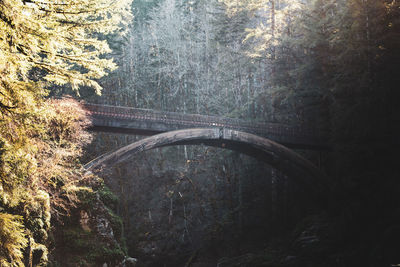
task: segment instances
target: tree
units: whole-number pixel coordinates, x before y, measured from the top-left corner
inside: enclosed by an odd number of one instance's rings
[[[24,266],[23,250],[27,244],[34,249],[41,249],[42,260],[41,264],[45,264],[47,254],[46,243],[47,233],[50,229],[50,218],[73,204],[73,196],[80,177],[79,172],[80,165],[77,160],[82,151],[82,145],[89,140],[87,134],[82,132],[85,116],[78,103],[65,101],[45,101],[45,95],[56,86],[69,86],[78,93],[81,86],[92,87],[99,93],[102,89],[96,80],[117,67],[111,58],[106,58],[104,54],[111,51],[105,39],[105,35],[117,32],[124,35],[124,27],[130,20],[130,0],[118,1],[102,0],[43,1],[39,0],[0,0],[0,189],[0,266]]]
[[[100,94],[101,88],[96,80],[105,75],[116,67],[112,60],[104,58],[102,54],[110,52],[107,42],[100,38],[100,34],[104,35],[118,31],[130,20],[129,6],[130,0],[118,1],[103,0],[99,1],[90,0],[58,1],[43,1],[31,0],[27,1],[13,0],[1,0],[0,5],[0,64],[1,68],[0,97],[0,107],[2,111],[12,109],[20,105],[24,105],[36,98],[46,94],[45,88],[52,84],[59,85],[69,84],[76,92],[80,86],[91,86]]]

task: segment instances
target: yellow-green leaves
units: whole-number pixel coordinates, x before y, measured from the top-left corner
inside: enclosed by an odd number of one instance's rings
[[[6,110],[24,102],[24,98],[17,95],[28,88],[40,94],[44,94],[43,87],[36,84],[37,81],[46,81],[48,85],[54,84],[59,85],[70,84],[74,90],[78,91],[81,86],[93,87],[100,94],[101,88],[96,81],[117,67],[112,60],[100,57],[111,51],[106,41],[101,39],[101,35],[112,33],[124,34],[124,26],[131,21],[130,8],[130,0],[117,1],[111,0],[44,1],[32,0],[28,1],[14,0],[2,0],[0,4],[0,94],[1,111]],[[14,84],[23,82],[19,87]]]
[[[93,87],[99,95],[102,89],[96,81],[116,68],[116,63],[104,55],[111,52],[108,43],[104,40],[106,35],[112,33],[124,34],[124,27],[131,21],[130,8],[130,0],[0,0],[0,213],[0,266],[23,266],[23,250],[30,238],[30,248],[48,251],[43,247],[50,225],[50,219],[66,213],[70,205],[76,204],[68,202],[73,197],[73,193],[65,194],[66,188],[74,187],[81,177],[79,173],[80,166],[78,159],[82,146],[91,138],[83,129],[88,122],[78,102],[71,100],[63,100],[43,101],[52,85],[70,85],[77,93],[82,86]]]
[[[23,247],[26,243],[26,239],[21,240],[20,236],[30,238],[30,247],[47,251],[44,247],[50,227],[50,218],[58,219],[60,215],[68,213],[68,209],[76,204],[75,189],[81,180],[80,170],[81,166],[77,160],[81,154],[82,148],[90,139],[90,135],[82,129],[89,123],[79,103],[71,98],[62,100],[50,100],[25,110],[18,109],[3,117],[0,121],[0,213],[0,243],[0,266],[22,266],[17,259],[22,252]],[[15,254],[11,260],[8,256],[11,251]],[[8,248],[1,248],[2,243]],[[3,250],[8,252],[2,254]],[[15,234],[10,234],[13,230]],[[19,220],[22,216],[23,220]]]
[[[0,266],[24,266],[23,259],[23,249],[28,245],[28,241],[25,235],[21,216],[17,216],[5,213],[0,213]]]

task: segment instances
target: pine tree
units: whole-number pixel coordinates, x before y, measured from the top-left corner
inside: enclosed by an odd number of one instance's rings
[[[104,55],[111,51],[105,39],[106,34],[124,34],[124,27],[130,20],[130,0],[123,1],[101,0],[44,1],[38,0],[0,0],[0,196],[0,266],[24,266],[23,250],[28,244],[32,248],[42,248],[44,262],[48,253],[44,246],[50,226],[50,213],[55,217],[73,202],[69,197],[75,195],[66,187],[60,188],[61,184],[65,185],[79,178],[79,165],[75,159],[81,154],[81,145],[88,140],[88,136],[81,131],[85,118],[77,103],[45,101],[45,97],[54,86],[69,86],[78,93],[81,86],[93,87],[97,93],[102,92],[97,80],[116,67],[112,60]],[[62,191],[68,195],[61,196]]]
[[[100,94],[101,88],[96,80],[105,75],[116,67],[112,60],[100,56],[110,51],[107,41],[100,39],[101,35],[107,34],[119,31],[123,25],[129,22],[129,1],[91,0],[57,1],[39,1],[1,0],[0,5],[0,68],[1,72],[0,95],[0,107],[2,111],[12,109],[36,97],[44,95],[46,92],[44,88],[52,84],[59,85],[69,84],[75,91],[81,86],[91,86]]]

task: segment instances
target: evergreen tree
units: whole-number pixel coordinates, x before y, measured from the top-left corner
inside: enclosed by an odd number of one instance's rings
[[[111,59],[106,59],[100,56],[110,51],[107,41],[99,39],[97,34],[106,34],[118,31],[125,24],[129,22],[129,1],[92,1],[82,0],[70,1],[66,4],[62,1],[49,2],[38,1],[2,0],[0,4],[0,55],[1,61],[0,106],[2,111],[11,109],[30,101],[25,99],[34,98],[45,94],[45,86],[50,84],[63,85],[68,83],[74,90],[78,90],[79,86],[89,86],[95,88],[96,92],[100,94],[101,88],[95,80],[107,74],[107,70],[112,70],[116,67]]]
[[[76,159],[80,155],[82,147],[89,139],[81,130],[85,123],[84,114],[77,103],[45,101],[45,97],[53,86],[67,85],[77,92],[81,86],[93,87],[97,93],[102,92],[97,80],[116,67],[112,60],[103,56],[111,50],[102,36],[117,32],[124,33],[123,29],[130,19],[130,1],[88,0],[58,1],[20,0],[0,0],[0,7],[0,192],[0,266],[20,266],[31,264],[32,255],[23,256],[24,249],[28,244],[30,248],[42,250],[40,264],[47,264],[47,235],[50,230],[50,216],[56,219],[72,204],[80,175],[78,171],[80,166]]]

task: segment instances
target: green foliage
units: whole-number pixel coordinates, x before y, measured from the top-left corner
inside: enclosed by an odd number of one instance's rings
[[[123,236],[123,224],[122,219],[111,210],[109,204],[115,207],[117,199],[115,195],[104,185],[104,181],[98,177],[87,177],[84,181],[68,187],[63,186],[63,195],[70,195],[76,204],[69,209],[70,216],[63,216],[60,222],[55,224],[56,229],[53,241],[55,245],[55,252],[51,264],[56,264],[57,261],[64,264],[68,264],[72,266],[85,266],[93,264],[97,265],[105,262],[113,264],[117,262],[121,262],[126,253],[125,242]],[[65,259],[66,255],[68,259]]]
[[[79,226],[70,226],[62,230],[63,240],[63,246],[62,250],[69,255],[74,255],[72,259],[68,261],[74,264],[83,260],[86,262],[101,264],[105,262],[112,262],[120,260],[125,256],[125,252],[116,244],[110,244],[106,243],[99,239],[94,232],[89,232],[84,230]],[[96,243],[96,246],[92,245]]]
[[[51,219],[60,220],[77,202],[76,189],[81,178],[78,158],[82,151],[82,146],[90,141],[90,136],[82,129],[89,124],[78,102],[70,100],[44,100],[50,87],[67,85],[76,91],[82,86],[93,87],[99,94],[102,87],[95,81],[117,67],[112,60],[103,56],[111,51],[103,36],[112,33],[124,34],[124,28],[131,21],[130,8],[130,0],[122,1],[100,0],[47,1],[29,0],[0,0],[0,110],[1,114],[0,127],[0,203],[2,207],[0,235],[3,239],[0,257],[0,266],[7,266],[11,262],[16,265],[22,265],[23,249],[27,243],[26,238],[33,238],[31,246],[35,255],[41,255],[35,264],[45,265],[47,251],[45,247]]]
[[[104,185],[103,187],[98,190],[98,193],[101,201],[108,207],[112,208],[116,208],[118,204],[119,200],[117,196],[110,190],[110,188]]]
[[[27,246],[28,242],[24,232],[24,226],[22,222],[22,217],[5,213],[0,213],[0,266],[24,266],[23,259],[23,249]]]
[[[66,188],[68,190],[67,194],[69,194],[76,195],[81,207],[84,208],[90,207],[96,202],[97,198],[96,192],[94,192],[91,188],[87,187],[79,187],[74,186]]]
[[[107,208],[108,216],[111,226],[113,230],[114,234],[118,240],[121,240],[123,232],[123,223],[122,218],[114,213],[111,209]]]
[[[34,126],[27,125],[28,130],[23,131],[18,127],[14,128],[22,134],[14,136],[18,142],[11,142],[4,137],[9,137],[4,122],[0,122],[3,140],[0,174],[1,179],[0,188],[2,192],[0,201],[5,213],[10,216],[20,215],[23,220],[17,221],[26,242],[26,236],[32,240],[31,244],[33,259],[37,258],[37,264],[45,265],[47,260],[47,240],[50,229],[51,220],[56,221],[62,220],[65,215],[70,214],[70,210],[82,200],[81,206],[88,205],[96,200],[96,194],[90,188],[82,186],[80,170],[81,166],[76,159],[81,155],[83,146],[90,141],[90,137],[82,128],[89,124],[83,112],[78,103],[70,99],[62,100],[49,100],[39,107],[36,114],[31,115],[29,119]],[[13,248],[13,254],[22,254],[25,243],[21,243],[17,238],[20,232],[15,230],[15,236],[8,237],[7,246]],[[1,261],[8,261],[7,253],[0,254]],[[0,232],[6,236],[8,229],[3,227]]]
[[[109,247],[103,246],[96,249],[94,250],[92,255],[89,256],[93,257],[97,262],[109,262],[117,260],[121,260],[124,258],[125,254],[123,250],[119,247]]]
[[[24,207],[25,227],[29,229],[31,232],[35,241],[42,244],[46,242],[50,228],[51,210],[50,202],[50,198],[48,193],[42,190],[38,190],[38,192],[34,195],[27,195],[27,199],[24,200]]]
[[[89,249],[94,246],[91,244],[92,237],[93,239],[93,234],[82,229],[78,226],[78,227],[71,228],[67,228],[62,231],[63,235],[63,240],[65,244],[65,246],[68,250],[79,251],[85,251],[89,250]]]
[[[56,219],[61,213],[65,214],[74,203],[75,197],[72,188],[78,176],[79,166],[75,159],[81,152],[82,145],[89,141],[89,135],[81,130],[87,121],[77,103],[70,100],[53,100],[45,103],[41,106],[36,108],[34,112],[24,111],[11,113],[5,120],[0,122],[0,137],[3,141],[0,165],[0,183],[1,197],[0,201],[3,211],[4,224],[0,234],[8,235],[11,219],[14,219],[15,235],[10,237],[3,243],[12,248],[11,256],[16,261],[20,260],[18,255],[23,253],[22,249],[26,244],[26,238],[31,238],[31,245],[32,251],[41,250],[34,255],[41,255],[37,264],[45,264],[47,257],[47,251],[44,246],[47,242],[48,233],[50,229],[51,218]],[[8,253],[2,253],[0,257],[2,261],[9,261]],[[10,120],[14,118],[22,118],[30,123],[19,124],[19,120]],[[62,183],[54,184],[54,179],[62,180]],[[24,241],[18,239],[21,232]],[[23,220],[16,220],[15,218],[23,218]]]
[[[76,103],[58,101],[43,103],[43,96],[47,94],[44,86],[69,83],[75,90],[80,85],[90,85],[100,90],[99,85],[93,80],[105,75],[107,70],[115,67],[111,60],[99,57],[109,50],[106,42],[95,37],[95,33],[105,34],[119,30],[129,20],[121,20],[129,16],[127,1],[70,1],[66,4],[35,1],[6,0],[0,2],[0,71],[0,109],[2,113],[0,124],[0,168],[1,190],[4,190],[3,203],[12,206],[18,205],[11,199],[18,199],[18,186],[24,186],[38,176],[38,166],[45,166],[41,170],[53,173],[40,173],[45,177],[53,179],[63,175],[56,166],[61,160],[73,155],[74,148],[88,141],[79,129],[84,125],[83,113]],[[64,153],[53,153],[51,162],[46,157],[58,145]]]
[[[101,88],[95,80],[105,75],[108,71],[116,68],[110,59],[101,58],[102,54],[110,52],[107,42],[96,38],[96,33],[106,34],[118,31],[130,21],[129,5],[131,1],[89,0],[78,0],[70,1],[66,4],[62,3],[53,3],[33,0],[29,1],[11,0],[5,0],[0,3],[0,23],[1,33],[0,53],[1,57],[0,66],[8,66],[1,69],[2,75],[0,88],[1,96],[0,101],[2,109],[10,109],[25,103],[46,93],[42,82],[59,85],[70,84],[75,91],[82,85],[94,87],[99,94]]]

